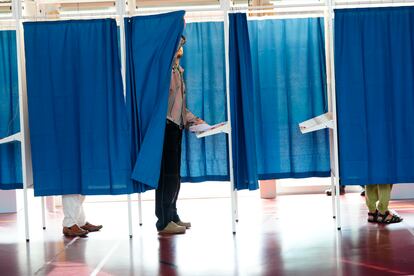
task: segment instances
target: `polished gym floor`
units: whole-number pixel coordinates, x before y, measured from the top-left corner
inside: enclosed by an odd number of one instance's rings
[[[240,192],[239,197],[239,221],[237,225],[237,233],[233,236],[230,215],[230,199],[225,197],[209,198],[183,199],[178,202],[182,220],[191,220],[193,226],[186,234],[177,236],[158,236],[155,229],[154,204],[152,200],[143,200],[143,225],[139,226],[137,216],[137,201],[133,202],[134,220],[133,239],[128,236],[127,204],[123,202],[93,202],[85,203],[86,216],[90,222],[103,224],[104,228],[99,233],[90,233],[87,238],[65,238],[61,233],[62,209],[47,214],[47,229],[42,230],[40,213],[36,208],[37,204],[32,204],[30,220],[30,243],[25,243],[23,218],[22,214],[0,215],[0,275],[202,275],[400,275],[414,275],[414,201],[393,201],[390,207],[404,218],[404,222],[394,225],[367,224],[364,198],[357,193],[351,193],[341,197],[342,231],[337,231],[332,214],[331,199],[323,194],[278,196],[275,200],[260,199],[258,192]]]

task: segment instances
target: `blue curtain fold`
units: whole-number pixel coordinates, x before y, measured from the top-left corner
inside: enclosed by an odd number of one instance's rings
[[[138,192],[157,187],[160,173],[168,100],[168,94],[171,77],[172,62],[184,27],[184,10],[160,15],[125,18],[127,72],[127,106],[129,114],[132,141],[131,160],[133,168],[132,178],[135,182],[135,186]]]
[[[401,183],[414,182],[414,172],[413,168],[414,160],[414,59],[414,9],[410,7],[382,8],[335,10],[335,66],[338,115],[339,149],[340,178],[343,185],[355,185]]]
[[[248,28],[246,14],[239,13],[229,15],[229,50],[230,72],[230,102],[231,106],[232,144],[233,167],[234,173],[234,183],[237,190],[247,189],[254,190],[258,188],[258,181],[256,164],[257,164],[255,147],[256,143],[254,130],[255,128],[254,109],[252,100],[254,93],[252,64]]]
[[[187,39],[184,49],[184,55],[181,61],[181,65],[185,69],[184,73],[184,77],[186,85],[186,92],[187,106],[195,115],[200,117],[210,124],[215,124],[227,120],[226,95],[226,83],[224,49],[224,35],[223,22],[202,22],[187,24],[184,33]],[[228,166],[228,157],[227,138],[226,134],[219,134],[200,139],[196,138],[194,134],[186,131],[183,136],[182,149],[181,176],[183,182],[220,181],[229,181]]]
[[[303,121],[327,112],[326,89],[326,75],[324,49],[323,18],[308,18],[306,19],[263,20],[252,20],[248,22],[252,59],[253,76],[255,93],[250,98],[254,103],[256,148],[258,173],[261,180],[270,179],[315,177],[330,176],[329,135],[327,129],[307,134],[302,134],[299,129],[298,124]]]
[[[0,139],[7,137],[20,131],[20,126],[18,86],[17,53],[16,50],[16,31],[0,31]],[[13,189],[22,188],[21,148],[19,142],[14,142],[0,145],[0,189]]]
[[[28,102],[35,196],[71,194],[98,195],[105,194],[123,194],[132,192],[129,135],[125,102],[123,94],[116,23],[114,19],[82,20],[51,22],[32,22],[24,24]]]

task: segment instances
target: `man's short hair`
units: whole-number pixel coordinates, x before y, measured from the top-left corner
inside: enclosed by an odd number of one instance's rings
[[[181,35],[179,46],[178,48],[183,47],[186,42],[186,37],[183,35]]]

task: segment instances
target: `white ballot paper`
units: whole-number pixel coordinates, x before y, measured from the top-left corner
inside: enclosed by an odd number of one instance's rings
[[[191,126],[189,129],[190,131],[195,133],[198,139],[199,138],[200,138],[225,132],[226,133],[228,133],[228,123],[226,122],[222,122],[214,125],[202,124]]]
[[[21,140],[21,136],[20,133],[20,132],[13,135],[3,138],[0,139],[0,144],[4,144],[16,141],[20,141]]]
[[[313,118],[303,122],[299,124],[300,132],[301,130],[302,134],[311,132],[326,128],[333,128],[332,112],[329,112]]]
[[[211,128],[211,127],[213,127],[208,124],[204,123],[202,124],[194,125],[189,128],[189,129],[191,132],[195,132],[196,133],[205,131]]]

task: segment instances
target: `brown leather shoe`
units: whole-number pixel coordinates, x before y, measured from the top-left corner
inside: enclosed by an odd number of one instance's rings
[[[85,222],[87,223],[83,226],[81,226],[81,228],[89,232],[95,232],[100,230],[104,226],[100,225],[95,225],[89,223],[89,222]]]
[[[77,237],[75,236],[83,237],[87,236],[88,233],[89,232],[80,228],[79,227],[79,226],[75,224],[76,225],[74,225],[70,227],[63,227],[63,233],[65,236],[72,237]]]
[[[185,227],[187,229],[191,228],[191,223],[189,222],[177,221],[179,222],[175,222],[177,225]]]

